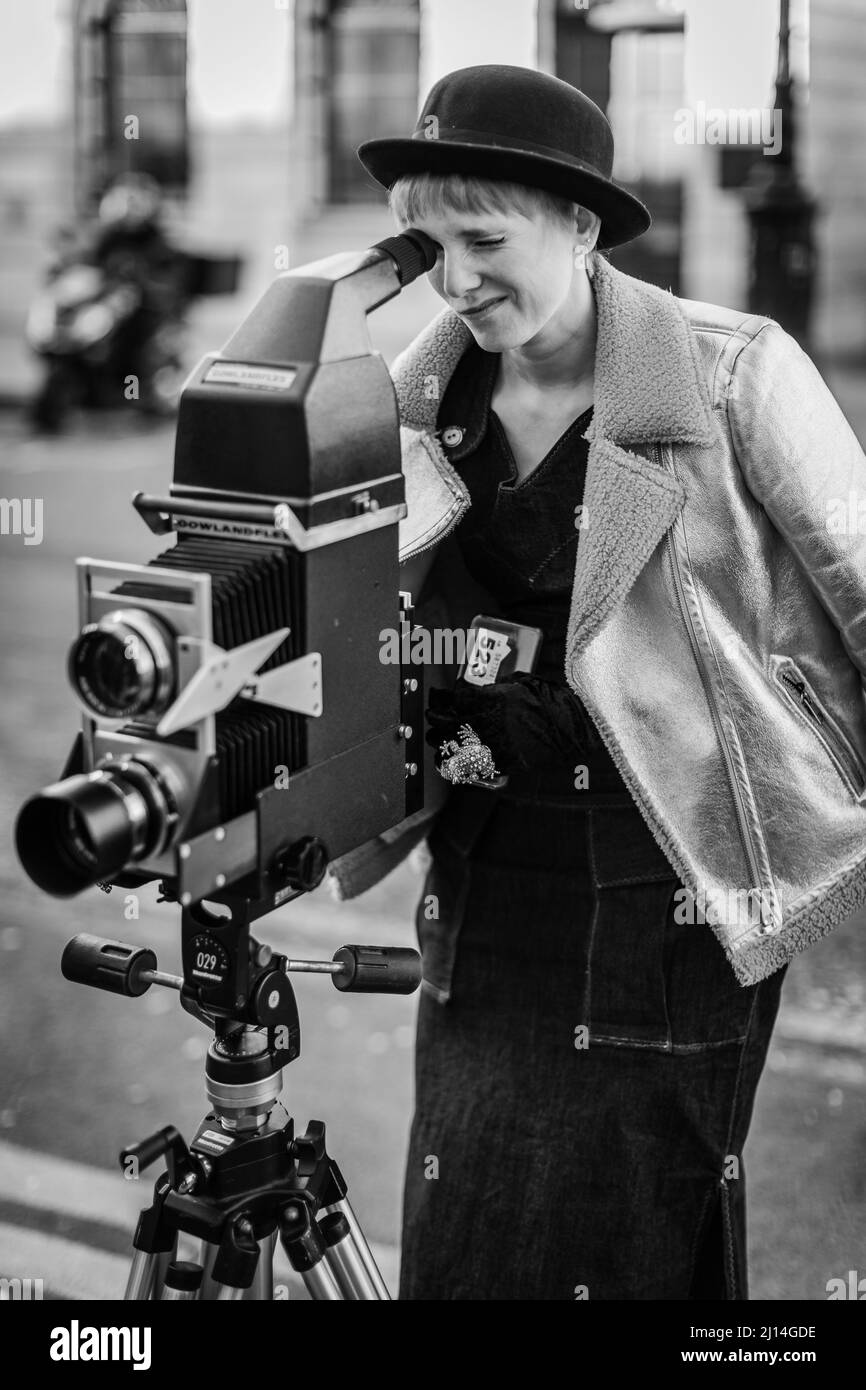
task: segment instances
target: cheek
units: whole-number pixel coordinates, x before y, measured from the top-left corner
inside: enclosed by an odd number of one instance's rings
[[[539,308],[549,313],[553,312],[568,295],[572,281],[572,267],[570,263],[553,263],[548,260],[545,274],[533,278],[531,290],[533,303]]]
[[[428,283],[436,294],[441,298],[446,299],[443,287],[443,274],[441,265],[437,265],[432,271],[428,272],[427,277]]]
[[[524,313],[536,316],[550,311],[557,298],[557,287],[551,280],[550,276],[540,276],[536,274],[531,278],[526,278],[518,288],[515,298],[518,308]]]

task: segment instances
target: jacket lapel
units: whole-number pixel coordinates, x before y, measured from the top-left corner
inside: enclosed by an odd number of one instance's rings
[[[688,498],[687,488],[656,460],[652,445],[666,441],[711,446],[718,434],[688,323],[674,295],[621,273],[600,257],[593,282],[597,312],[597,331],[593,419],[586,435],[590,445],[567,639],[567,669],[622,600]],[[473,335],[452,310],[444,309],[394,362],[392,370],[402,425],[428,435],[436,430],[438,406],[449,379]],[[427,450],[413,449],[406,454],[407,497],[418,487],[411,470],[433,463],[448,481],[453,501],[454,483],[466,490],[436,439]],[[417,493],[428,496],[431,488],[420,486]]]

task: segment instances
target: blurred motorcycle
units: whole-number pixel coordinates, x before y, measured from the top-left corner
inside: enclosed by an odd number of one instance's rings
[[[191,297],[189,257],[168,245],[159,225],[160,195],[158,185],[140,175],[126,175],[105,193],[95,227],[87,228],[50,270],[48,284],[35,298],[27,318],[26,335],[30,347],[45,362],[45,376],[30,406],[30,417],[36,428],[57,432],[71,406],[99,407],[131,401],[150,414],[167,415],[174,412],[184,380],[185,311]]]
[[[78,404],[94,409],[123,400],[124,383],[136,365],[138,382],[132,397],[142,408],[158,414],[170,414],[176,405],[183,379],[183,333],[180,321],[157,324],[143,343],[137,341],[136,321],[143,309],[143,291],[134,282],[114,283],[97,266],[75,265],[62,270],[48,288],[38,295],[30,310],[26,330],[28,344],[46,363],[46,373],[29,410],[35,426],[57,432],[71,406]]]

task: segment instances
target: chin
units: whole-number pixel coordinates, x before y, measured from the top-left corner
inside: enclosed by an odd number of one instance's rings
[[[492,322],[488,324],[481,323],[474,325],[469,321],[464,321],[476,339],[486,350],[497,352],[519,347],[529,340],[526,333],[517,326]]]
[[[480,346],[489,352],[504,352],[522,347],[531,339],[524,334],[510,330],[496,329],[491,325],[489,330],[483,331],[480,326],[474,335]]]

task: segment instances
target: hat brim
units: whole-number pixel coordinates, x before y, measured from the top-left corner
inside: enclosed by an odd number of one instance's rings
[[[650,212],[636,196],[600,174],[578,168],[566,159],[513,149],[444,139],[380,138],[362,143],[356,151],[359,160],[377,182],[388,190],[401,175],[420,173],[460,173],[495,179],[509,180],[542,189],[575,202],[598,214],[602,220],[597,244],[600,249],[608,249],[628,242],[648,230],[652,223]]]

